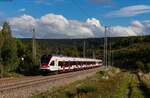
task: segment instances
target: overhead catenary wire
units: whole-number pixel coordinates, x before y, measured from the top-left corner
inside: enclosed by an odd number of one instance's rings
[[[112,41],[111,28],[109,26],[108,30],[109,38],[109,56],[108,54],[109,60],[109,65],[112,66],[113,64],[112,60],[113,60],[112,54],[113,56],[112,51]]]
[[[86,50],[85,52],[86,44],[85,40],[84,39],[83,46],[83,58],[87,57],[86,56],[85,54]]]
[[[108,48],[107,41],[108,43],[107,34],[107,26],[105,26],[104,37],[104,54],[103,59],[104,65],[107,69],[108,65],[107,67],[108,63],[108,59],[107,56],[108,58],[107,51],[108,53],[107,48]]]
[[[106,30],[109,28],[106,26],[105,27],[105,31],[104,34],[105,32],[104,37],[104,51],[103,60],[104,64],[106,67],[107,68],[109,63],[109,65],[112,65],[112,58],[113,60],[112,56],[111,45],[111,34],[108,35],[107,32],[110,33],[111,32],[108,32],[110,30]],[[73,4],[74,5],[81,11],[83,15],[87,17],[87,16],[90,17],[90,15],[80,6],[76,0],[71,0],[71,1]],[[83,48],[83,57],[85,57],[85,51]],[[83,46],[85,49],[85,40],[84,42],[84,46]],[[93,50],[93,56],[94,58],[94,54],[95,54]],[[107,38],[109,35],[109,40]],[[109,42],[109,46],[108,45],[108,40]],[[109,52],[108,50],[108,46],[109,48]],[[108,56],[109,54],[109,58]]]

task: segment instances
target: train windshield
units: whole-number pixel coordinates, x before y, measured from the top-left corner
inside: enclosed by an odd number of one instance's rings
[[[41,64],[48,64],[51,57],[44,55],[41,57]]]

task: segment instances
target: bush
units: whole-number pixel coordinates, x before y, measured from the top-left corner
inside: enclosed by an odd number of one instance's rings
[[[65,91],[65,95],[69,98],[72,98],[76,95],[75,92],[71,91]]]
[[[148,74],[150,71],[150,63],[147,63],[145,69]]]
[[[31,53],[28,53],[28,51],[24,58],[24,61],[20,63],[18,68],[17,71],[18,72],[25,75],[35,75],[40,74],[39,71],[39,65],[37,65],[33,63]]]
[[[140,61],[137,61],[136,64],[137,68],[142,71],[144,71],[145,67],[144,68],[144,63]]]
[[[87,94],[85,93],[91,93],[96,91],[96,88],[94,87],[86,86],[83,86],[76,88],[77,92],[77,94],[83,93]]]

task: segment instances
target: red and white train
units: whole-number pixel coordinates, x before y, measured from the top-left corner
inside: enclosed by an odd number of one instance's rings
[[[65,72],[78,70],[87,69],[98,67],[102,66],[102,60],[94,59],[85,58],[69,57],[58,55],[43,55],[41,58],[41,62],[40,69],[45,72]]]

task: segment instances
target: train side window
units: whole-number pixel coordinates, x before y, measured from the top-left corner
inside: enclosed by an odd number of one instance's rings
[[[54,66],[54,61],[52,61],[50,65],[53,66]]]
[[[61,66],[63,66],[63,62],[59,61],[58,65]]]

